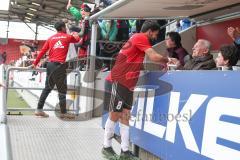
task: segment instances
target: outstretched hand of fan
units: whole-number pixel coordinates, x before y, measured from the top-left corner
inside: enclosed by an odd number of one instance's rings
[[[71,1],[72,0],[68,0],[68,3],[66,8],[67,10],[72,6]]]

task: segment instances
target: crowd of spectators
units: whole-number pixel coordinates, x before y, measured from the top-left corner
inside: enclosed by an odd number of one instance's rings
[[[22,49],[24,50],[20,53],[22,56],[20,58],[13,62],[12,60],[10,63],[11,65],[17,67],[28,67],[32,65],[32,64],[35,60],[39,52],[38,49],[39,49],[38,47],[38,43],[36,42],[34,42],[30,44],[24,42],[22,46],[24,48],[29,48],[27,49]],[[48,57],[46,54],[39,64],[39,67],[44,67],[45,69],[47,61],[48,59]]]
[[[229,27],[226,31],[230,38],[231,37],[233,41],[233,44],[223,45],[219,50],[218,56],[214,61],[213,55],[209,52],[211,52],[211,44],[212,43],[207,40],[203,39],[199,39],[194,45],[192,50],[193,50],[192,54],[189,55],[189,59],[183,62],[185,63],[184,65],[180,57],[173,57],[178,59],[179,60],[175,62],[176,68],[186,70],[217,70],[215,69],[222,70],[232,70],[237,63],[240,57],[240,32],[238,28]]]
[[[175,64],[168,64],[171,65],[175,65],[177,69],[192,70],[211,70],[213,69],[230,70],[237,64],[239,57],[239,40],[240,34],[239,29],[231,27],[227,32],[234,42],[232,45],[226,45],[219,48],[219,52],[216,60],[211,53],[211,42],[204,39],[199,39],[193,47],[192,53],[188,53],[181,42],[181,35],[177,33],[189,27],[194,23],[189,19],[186,18],[181,20],[177,20],[176,30],[171,32],[166,33],[166,29],[162,27],[157,41],[151,42],[153,45],[164,40],[167,50],[166,49],[167,56],[178,59]],[[103,71],[107,71],[111,69],[111,63],[110,59],[116,56],[125,42],[135,33],[140,32],[141,27],[145,20],[98,20],[98,32],[97,51],[96,53],[97,57],[105,57],[100,67]],[[80,62],[80,69],[86,65],[86,57],[88,56],[90,45],[91,23],[89,20],[90,16],[100,10],[100,9],[108,6],[117,1],[115,0],[101,0],[101,7],[93,8],[86,4],[81,4],[80,9],[69,2],[66,7],[68,11],[72,16],[74,20],[64,20],[67,24],[69,32],[78,32],[80,37],[80,42],[74,45]],[[21,66],[25,67],[30,66],[37,56],[38,50],[37,45],[32,45],[30,53],[25,53],[20,59],[15,62],[15,66]],[[2,54],[0,54],[0,63],[6,62],[6,51]],[[38,67],[45,67],[47,62],[47,56],[45,56]],[[167,21],[163,20],[159,20],[158,23],[162,26],[166,25]]]

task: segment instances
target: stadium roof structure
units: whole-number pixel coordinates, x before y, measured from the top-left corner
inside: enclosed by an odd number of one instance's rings
[[[232,13],[240,14],[240,0],[119,0],[119,1],[99,12],[91,17],[91,19],[173,19],[185,17],[197,17],[203,19],[208,19],[212,17],[222,16],[229,13],[234,14]]]
[[[22,22],[32,23],[36,23],[40,25],[47,25],[52,24],[58,20],[60,19],[67,18],[73,18],[67,13],[66,6],[69,0],[10,0],[9,10],[5,11],[1,10],[0,13],[0,21]],[[72,0],[72,5],[78,7],[83,3],[82,1],[78,0]],[[86,3],[89,3],[94,4],[94,0],[83,0],[85,4]]]

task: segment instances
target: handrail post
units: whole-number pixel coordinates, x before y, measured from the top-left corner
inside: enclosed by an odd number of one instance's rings
[[[94,97],[93,99],[94,94],[93,89],[94,91],[95,69],[95,62],[96,50],[97,32],[97,21],[94,21],[92,24],[92,30],[91,41],[90,58],[90,65],[89,69],[86,73],[87,83],[88,81],[87,86],[88,90],[87,91],[89,96],[87,96],[86,100],[86,104],[89,104],[86,107],[86,113],[89,113],[86,118],[89,119],[91,119],[93,116],[94,110],[93,112],[94,106]]]
[[[1,100],[0,103],[0,122],[2,125],[2,123],[6,124],[7,120],[6,113],[6,92],[7,94],[5,79],[5,65],[1,65],[0,68],[0,94],[1,98],[0,96]],[[8,78],[7,76],[6,78]]]
[[[9,129],[6,123],[7,123],[7,117],[6,113],[7,107],[7,101],[6,96],[7,90],[6,85],[6,81],[8,79],[7,74],[5,68],[7,66],[3,65],[0,65],[0,100],[1,98],[0,105],[0,147],[0,159],[3,160],[12,160],[12,153],[11,149],[10,136]],[[6,79],[5,78],[6,76]]]
[[[76,108],[75,114],[78,115],[80,110],[80,94],[81,80],[81,74],[79,70],[77,73],[76,79],[77,85],[74,87],[78,87],[74,89],[76,89],[75,94],[76,95],[75,102],[76,107],[75,110]]]
[[[3,160],[12,160],[12,152],[10,139],[10,135],[8,126],[5,124],[0,124],[0,147],[1,145],[0,150],[0,159]]]

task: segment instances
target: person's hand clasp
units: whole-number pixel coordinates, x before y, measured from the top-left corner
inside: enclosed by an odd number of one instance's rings
[[[74,38],[78,38],[79,36],[77,32],[72,32],[71,34]]]
[[[179,60],[175,58],[167,58],[169,59],[169,63],[168,61],[167,66],[168,70],[176,70],[179,66],[180,68],[180,64],[181,65]]]
[[[175,65],[179,66],[180,64],[179,60],[175,58],[168,58],[169,60],[168,64]]]
[[[36,69],[36,65],[34,64],[31,65],[27,68],[32,69]]]

